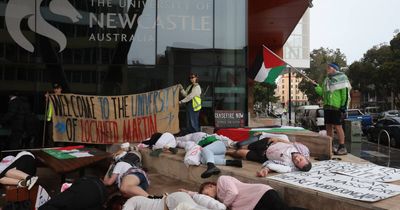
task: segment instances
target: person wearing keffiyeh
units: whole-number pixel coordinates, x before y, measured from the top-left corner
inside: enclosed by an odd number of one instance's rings
[[[350,94],[351,86],[349,81],[347,77],[344,73],[339,71],[340,67],[335,63],[328,63],[326,70],[327,76],[324,80],[322,85],[313,82],[315,86],[315,90],[318,95],[322,96],[323,102],[324,115],[324,119],[328,136],[333,137],[333,129],[335,129],[338,135],[339,141],[339,147],[333,152],[337,155],[346,155],[347,151],[345,145],[345,138],[344,133],[341,122],[342,116],[346,111],[348,107],[350,100]]]

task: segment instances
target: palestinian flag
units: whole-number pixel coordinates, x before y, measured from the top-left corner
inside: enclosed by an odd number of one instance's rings
[[[259,56],[256,60],[253,72],[256,71],[255,76],[252,77],[255,81],[268,83],[271,84],[275,84],[275,81],[277,78],[282,72],[282,71],[286,69],[286,63],[280,58],[272,52],[272,51],[265,47],[263,47],[263,57]]]

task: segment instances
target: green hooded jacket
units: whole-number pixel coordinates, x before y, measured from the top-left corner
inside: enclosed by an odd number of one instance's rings
[[[351,86],[349,81],[347,77],[344,73],[340,72],[336,72],[335,74],[329,75],[324,80],[322,85],[318,84],[315,88],[316,93],[321,96],[322,96],[323,100],[324,108],[327,109],[347,109],[350,101],[350,92]]]

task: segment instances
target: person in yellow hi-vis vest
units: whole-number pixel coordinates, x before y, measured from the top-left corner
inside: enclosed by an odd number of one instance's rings
[[[186,117],[187,133],[191,133],[198,132],[200,131],[199,118],[199,113],[201,109],[201,97],[200,99],[201,92],[201,88],[199,84],[198,83],[198,75],[191,73],[189,77],[191,84],[185,89],[184,90],[181,84],[180,87],[181,88],[180,92],[185,98],[179,101],[179,104],[186,104]]]
[[[48,98],[48,93],[49,95],[48,91],[45,95],[46,103],[47,103],[46,124],[46,129],[47,133],[46,144],[47,147],[52,147],[54,146],[53,135],[53,126],[52,117],[54,113],[54,108],[51,102]],[[54,94],[58,95],[62,93],[62,86],[58,83],[53,83],[52,85]]]

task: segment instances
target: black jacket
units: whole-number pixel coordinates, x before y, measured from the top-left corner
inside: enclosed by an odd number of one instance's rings
[[[1,118],[0,123],[4,126],[10,127],[12,131],[23,131],[25,128],[25,124],[24,126],[26,116],[31,113],[30,105],[29,104],[28,99],[24,97],[17,96],[15,97],[10,99],[8,107],[7,113]]]

